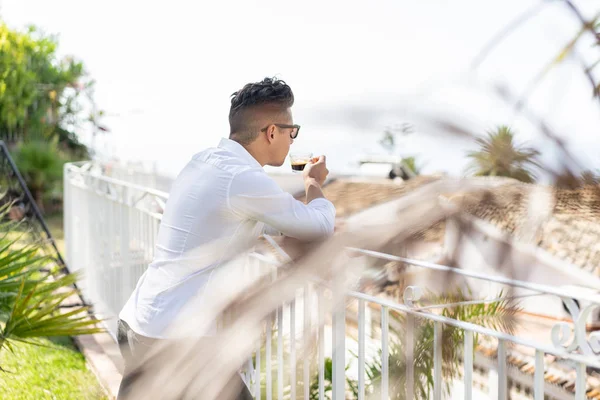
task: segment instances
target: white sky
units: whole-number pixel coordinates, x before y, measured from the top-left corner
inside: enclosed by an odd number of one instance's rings
[[[415,109],[471,121],[480,133],[500,122],[514,125],[522,138],[541,148],[547,161],[557,161],[555,152],[524,119],[516,117],[498,101],[463,83],[471,61],[488,39],[515,16],[539,1],[524,0],[488,1],[466,0],[444,1],[375,0],[369,3],[364,1],[310,0],[292,2],[269,0],[208,2],[175,0],[171,1],[105,0],[101,2],[74,0],[2,0],[1,16],[14,28],[33,23],[50,33],[60,34],[60,52],[80,57],[97,83],[96,96],[99,106],[109,114],[105,122],[113,132],[106,148],[122,158],[158,161],[158,165],[173,175],[194,152],[215,144],[228,133],[227,114],[230,94],[247,82],[275,74],[290,83],[296,95],[295,121],[303,126],[297,148],[327,153],[334,169],[345,170],[354,158],[378,148],[376,144],[385,126],[415,119]],[[505,82],[518,94],[542,67],[577,30],[574,20],[564,8],[551,4],[532,23],[506,40],[486,61],[476,76],[482,87],[491,82]],[[590,100],[590,91],[575,62],[568,62],[551,73],[531,101],[538,114],[549,116],[555,129],[565,134],[578,156],[590,166],[600,167],[600,105]],[[460,174],[465,163],[464,152],[470,145],[428,135],[427,127],[418,125],[416,134],[402,141],[401,154],[417,154],[430,171],[443,169]],[[594,9],[593,1],[581,0],[584,9]],[[587,42],[582,48],[585,53],[591,53]]]

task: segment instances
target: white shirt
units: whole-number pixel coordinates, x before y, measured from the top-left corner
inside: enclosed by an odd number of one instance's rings
[[[253,245],[258,237],[271,227],[287,236],[309,240],[333,234],[335,221],[335,208],[331,202],[323,198],[318,198],[305,205],[281,189],[268,175],[257,161],[237,142],[223,138],[218,147],[208,149],[194,156],[174,182],[159,229],[153,261],[139,280],[135,289],[119,316],[137,333],[148,337],[159,338],[172,337],[166,330],[190,299],[205,290],[213,270],[233,256],[239,254]]]

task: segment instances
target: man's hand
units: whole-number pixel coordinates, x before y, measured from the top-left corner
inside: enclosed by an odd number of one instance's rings
[[[336,218],[335,226],[334,230],[337,234],[337,232],[342,232],[346,230],[346,222],[345,218]]]
[[[326,156],[322,155],[316,159],[311,160],[305,167],[303,172],[303,176],[305,181],[314,179],[321,187],[324,184],[329,172],[326,166]]]

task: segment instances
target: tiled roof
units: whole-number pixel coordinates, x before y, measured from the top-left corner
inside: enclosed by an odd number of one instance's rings
[[[440,177],[432,176],[419,176],[404,182],[393,181],[386,179],[354,179],[342,178],[332,181],[323,188],[324,195],[335,205],[337,211],[336,216],[343,219],[372,207],[403,196],[416,189],[429,183],[436,181]],[[446,225],[442,222],[426,230],[417,233],[415,236],[428,242],[441,242],[443,238]],[[297,198],[304,200],[301,196]]]
[[[517,238],[529,241],[568,263],[574,264],[600,277],[600,186],[587,186],[577,189],[562,189],[526,184],[514,181],[508,181],[503,185],[497,186],[484,195],[460,198],[466,212],[476,217],[489,222]],[[538,231],[532,236],[523,237],[531,218],[530,210],[532,210],[530,203],[534,192],[542,193],[551,201],[533,206],[544,215]]]
[[[575,265],[600,277],[600,186],[587,186],[577,189],[560,189],[538,185],[526,184],[507,178],[472,178],[490,183],[490,190],[479,194],[463,196],[459,193],[445,196],[452,202],[459,202],[466,213],[488,222],[518,239],[540,247],[561,260]],[[426,184],[440,179],[432,176],[419,176],[406,182],[398,183],[388,180],[373,180],[337,179],[325,186],[324,193],[336,206],[338,218],[345,218],[371,207],[400,197]],[[428,242],[443,242],[445,223],[441,222],[413,236]],[[532,233],[529,229],[532,217],[530,213],[532,209],[542,215],[538,230]],[[547,200],[532,206],[530,201],[541,196]]]
[[[437,178],[428,176],[422,176],[405,182],[399,183],[388,180],[359,180],[339,179],[329,184],[324,187],[324,194],[336,207],[338,217],[346,217],[376,205],[402,196],[423,185],[437,180]]]

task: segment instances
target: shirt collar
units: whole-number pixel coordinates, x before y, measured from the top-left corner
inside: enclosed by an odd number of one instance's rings
[[[228,150],[232,152],[236,155],[244,160],[251,165],[262,168],[260,164],[242,145],[237,142],[227,138],[222,138],[218,146],[220,148]]]

